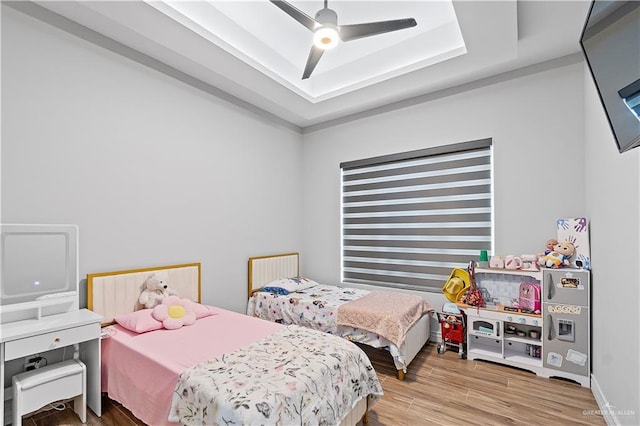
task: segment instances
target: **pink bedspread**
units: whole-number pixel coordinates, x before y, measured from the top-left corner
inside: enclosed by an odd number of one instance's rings
[[[408,329],[425,314],[433,311],[432,306],[420,296],[397,292],[372,292],[364,296],[340,306],[338,310],[337,321],[338,325],[354,327],[376,333],[390,341],[399,347],[404,342]]]
[[[193,325],[174,330],[160,330],[139,334],[127,330],[117,325],[106,327],[113,333],[112,337],[102,340],[102,389],[111,398],[119,402],[145,423],[151,425],[176,424],[168,422],[168,418],[172,397],[179,374],[187,368],[214,357],[237,349],[282,329],[283,325],[261,320],[219,308],[211,308],[218,314],[197,320]]]

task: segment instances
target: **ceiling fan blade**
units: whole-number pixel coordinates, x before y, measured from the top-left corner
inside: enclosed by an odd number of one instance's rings
[[[342,25],[338,28],[341,41],[348,41],[389,32],[395,31],[408,28],[415,27],[417,23],[414,18],[407,18],[403,19],[357,24]]]
[[[319,48],[314,45],[311,49],[309,55],[305,68],[302,78],[303,80],[308,78],[310,76],[324,52],[324,50]]]
[[[285,1],[279,0],[270,0],[273,4],[295,19],[297,21],[309,29],[309,30],[314,31],[316,27],[320,25],[317,21],[305,13],[295,7],[289,3]]]

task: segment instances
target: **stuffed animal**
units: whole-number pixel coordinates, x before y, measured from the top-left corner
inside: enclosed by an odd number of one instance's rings
[[[457,317],[454,315],[448,315],[446,319],[446,322],[450,324],[455,324],[459,323],[458,317]]]
[[[163,298],[173,295],[177,296],[178,292],[175,290],[168,287],[166,274],[159,272],[155,272],[147,277],[143,284],[143,290],[139,297],[139,303],[143,305],[147,308],[153,308],[162,302]]]
[[[538,264],[544,267],[553,268],[559,268],[570,265],[569,260],[576,250],[574,246],[570,241],[565,241],[560,243],[556,243],[548,253],[546,253],[538,259]]]
[[[558,242],[557,240],[552,238],[552,239],[547,240],[545,248],[544,255],[546,255],[553,251],[554,251],[554,246],[558,244]]]

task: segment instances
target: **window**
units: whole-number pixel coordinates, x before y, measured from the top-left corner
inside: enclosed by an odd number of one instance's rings
[[[463,143],[342,163],[342,211],[343,281],[409,289],[440,291],[453,268],[466,268],[470,260],[477,260],[482,249],[492,253],[492,142],[490,138]]]

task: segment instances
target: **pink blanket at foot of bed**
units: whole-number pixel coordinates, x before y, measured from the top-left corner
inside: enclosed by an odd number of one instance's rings
[[[404,341],[408,330],[425,314],[433,312],[432,306],[420,296],[396,292],[372,292],[364,296],[344,304],[338,308],[337,325],[359,328],[378,334],[400,347]]]

